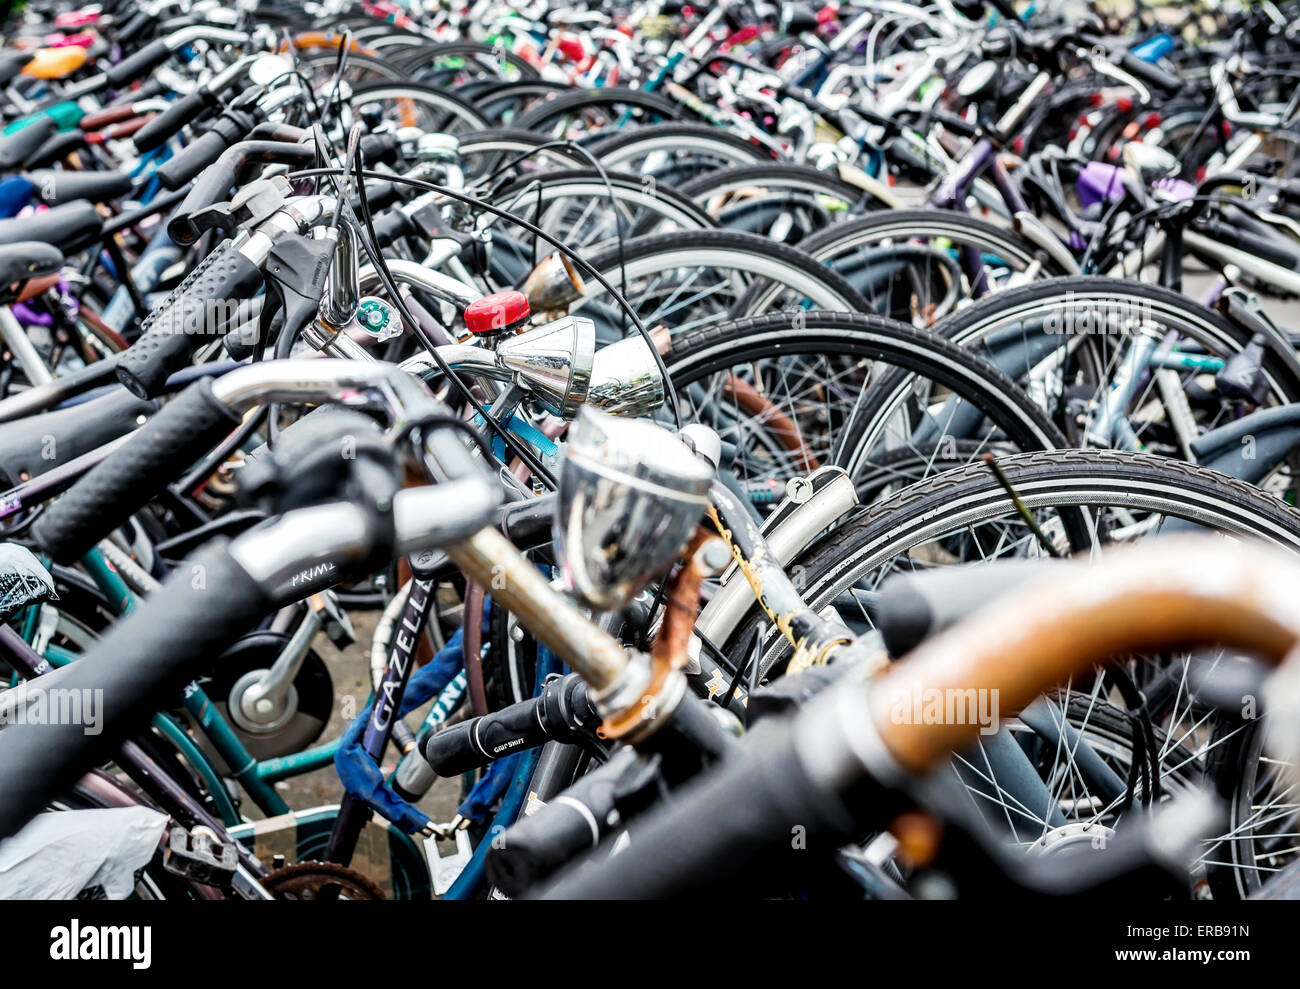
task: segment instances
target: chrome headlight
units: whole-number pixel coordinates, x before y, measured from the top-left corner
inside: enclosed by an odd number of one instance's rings
[[[640,334],[596,350],[587,402],[597,408],[610,413],[630,417],[643,416],[652,413],[665,402],[665,382],[653,353]]]
[[[623,419],[584,407],[570,428],[560,478],[554,530],[555,552],[572,592],[593,608],[610,611],[623,607],[682,552],[706,510],[713,470],[673,433],[649,421]]]
[[[566,419],[572,418],[587,397],[593,368],[595,343],[594,323],[585,317],[566,316],[498,342],[495,351],[496,364],[505,369],[547,409]]]

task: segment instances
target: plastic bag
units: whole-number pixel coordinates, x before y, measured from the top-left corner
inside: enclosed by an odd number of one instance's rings
[[[168,821],[167,815],[144,806],[47,812],[36,816],[21,831],[0,843],[0,900],[23,899],[73,899],[85,890],[100,888],[107,899],[122,899],[134,892],[136,872],[151,862]]]

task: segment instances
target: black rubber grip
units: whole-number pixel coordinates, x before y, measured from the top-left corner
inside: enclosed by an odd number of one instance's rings
[[[48,167],[59,161],[74,151],[80,150],[86,146],[85,135],[79,128],[69,131],[56,134],[50,138],[22,163],[28,168]]]
[[[1282,234],[1275,234],[1267,228],[1258,231],[1249,229],[1245,225],[1251,221],[1251,217],[1243,217],[1240,223],[1225,222],[1215,217],[1206,216],[1197,221],[1199,230],[1221,244],[1247,252],[1261,259],[1294,271],[1300,271],[1300,251],[1294,247],[1294,240]]]
[[[636,767],[637,757],[633,749],[622,749],[606,764],[580,778],[562,794],[563,799],[550,801],[530,816],[524,816],[500,835],[485,859],[485,869],[492,884],[510,896],[518,896],[577,856],[597,845],[610,831],[620,777]]]
[[[1175,93],[1183,88],[1184,82],[1180,77],[1138,57],[1129,52],[1124,52],[1115,63],[1119,68],[1150,86],[1167,94]]]
[[[171,192],[182,187],[216,162],[228,146],[225,136],[215,131],[208,131],[192,142],[161,166],[156,173],[161,183]],[[232,171],[227,180],[220,182],[212,181],[211,185],[220,187],[217,197],[205,196],[203,207],[224,200],[227,192],[234,183],[234,176]],[[222,179],[227,174],[223,172]]]
[[[130,432],[137,427],[139,420],[154,413],[157,403],[142,400],[111,383],[106,394],[72,406],[25,417],[0,425],[0,476],[11,486],[24,477],[36,477],[89,452]]]
[[[52,117],[42,116],[11,133],[0,137],[0,169],[13,170],[20,166],[35,153],[55,134],[57,125]]]
[[[118,380],[139,397],[152,398],[162,393],[169,376],[187,366],[198,346],[224,333],[241,321],[241,303],[251,298],[263,284],[260,269],[225,240],[205,258],[144,322],[142,335],[121,357],[116,369]]]
[[[985,566],[953,567],[895,575],[885,582],[877,599],[870,607],[872,618],[891,656],[897,658],[905,655],[927,638],[960,620],[1001,595],[1048,573],[1053,564],[1048,560],[1004,561]]]
[[[239,415],[214,397],[210,378],[195,382],[129,438],[125,444],[92,469],[59,500],[52,504],[33,526],[32,536],[53,559],[68,564],[80,558],[105,536],[128,519],[164,490],[165,486],[233,430],[242,421]]]
[[[107,70],[105,76],[110,86],[119,88],[149,73],[154,69],[168,60],[172,53],[164,39],[158,39],[138,50]]]
[[[550,736],[539,721],[540,697],[514,704],[484,716],[478,717],[426,736],[420,746],[422,755],[440,777],[451,777],[485,766],[499,758],[532,748],[545,742]]]
[[[241,136],[254,128],[250,115],[228,110],[192,147],[203,144],[203,155],[209,155],[215,147],[218,137],[228,145],[211,164],[202,168],[185,200],[168,223],[168,235],[179,244],[187,246],[197,239],[201,231],[193,222],[194,215],[212,205],[226,200],[241,170],[246,166],[256,163],[282,163],[306,167],[314,160],[315,152],[312,147],[276,140],[240,140]],[[172,173],[170,181],[181,180],[186,173]],[[165,185],[169,180],[160,169],[159,175]],[[180,154],[172,162],[180,160]]]
[[[419,229],[406,214],[399,209],[394,209],[386,212],[375,219],[374,223],[376,239],[381,247],[389,247],[397,240],[403,237],[418,235]]]
[[[360,150],[368,166],[377,163],[392,164],[396,161],[400,147],[400,142],[396,134],[377,134],[363,136],[360,140]]]
[[[144,729],[154,712],[177,702],[179,690],[197,675],[209,671],[223,651],[264,617],[273,604],[255,581],[221,549],[210,549],[179,568],[160,590],[135,611],[117,623],[77,661],[32,682],[28,690],[57,688],[71,692],[57,696],[81,698],[83,718],[55,718],[56,724],[14,723],[0,729],[0,837],[16,832],[53,797],[73,783],[89,767],[107,759],[124,739]],[[85,712],[94,712],[94,725],[87,726]]]
[[[119,45],[128,44],[156,23],[155,17],[146,12],[140,11],[133,14],[121,27],[115,34],[115,39]]]
[[[171,102],[167,109],[144,125],[133,137],[134,147],[141,153],[147,152],[160,146],[186,126],[194,123],[199,120],[210,106],[209,98],[205,90],[200,90]]]
[[[629,845],[611,857],[604,846],[564,871],[554,882],[528,893],[529,898],[564,899],[652,899],[690,895],[718,897],[725,894],[724,882],[743,873],[765,877],[793,856],[806,858],[810,851],[792,851],[792,835],[800,834],[809,850],[838,847],[853,828],[853,819],[837,795],[821,791],[812,781],[796,751],[788,723],[783,719],[757,727],[734,757],[675,792],[672,800],[636,819]],[[502,838],[509,842],[510,830]]]

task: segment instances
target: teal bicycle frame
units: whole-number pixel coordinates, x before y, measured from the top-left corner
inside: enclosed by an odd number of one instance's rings
[[[317,770],[332,764],[338,744],[336,740],[290,755],[259,761],[250,754],[233,729],[198,683],[191,683],[184,690],[183,706],[256,806],[269,817],[287,813],[291,810],[273,786],[277,781]],[[211,795],[215,809],[224,824],[232,827],[243,820],[216,767],[186,729],[169,713],[154,715],[153,724],[163,737],[175,745],[203,781]],[[97,587],[121,615],[136,608],[139,600],[97,549],[87,554],[81,562]],[[45,647],[43,655],[55,667],[63,666],[79,657],[77,652],[55,645]],[[21,633],[29,644],[34,642],[39,619],[39,607],[28,608]]]

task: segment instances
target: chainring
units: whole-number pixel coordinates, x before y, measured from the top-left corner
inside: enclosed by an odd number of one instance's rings
[[[339,888],[338,898],[350,900],[381,900],[387,898],[381,888],[360,872],[338,864],[318,861],[309,861],[284,866],[273,871],[262,880],[262,885],[278,899],[316,900],[324,889],[331,886]]]

